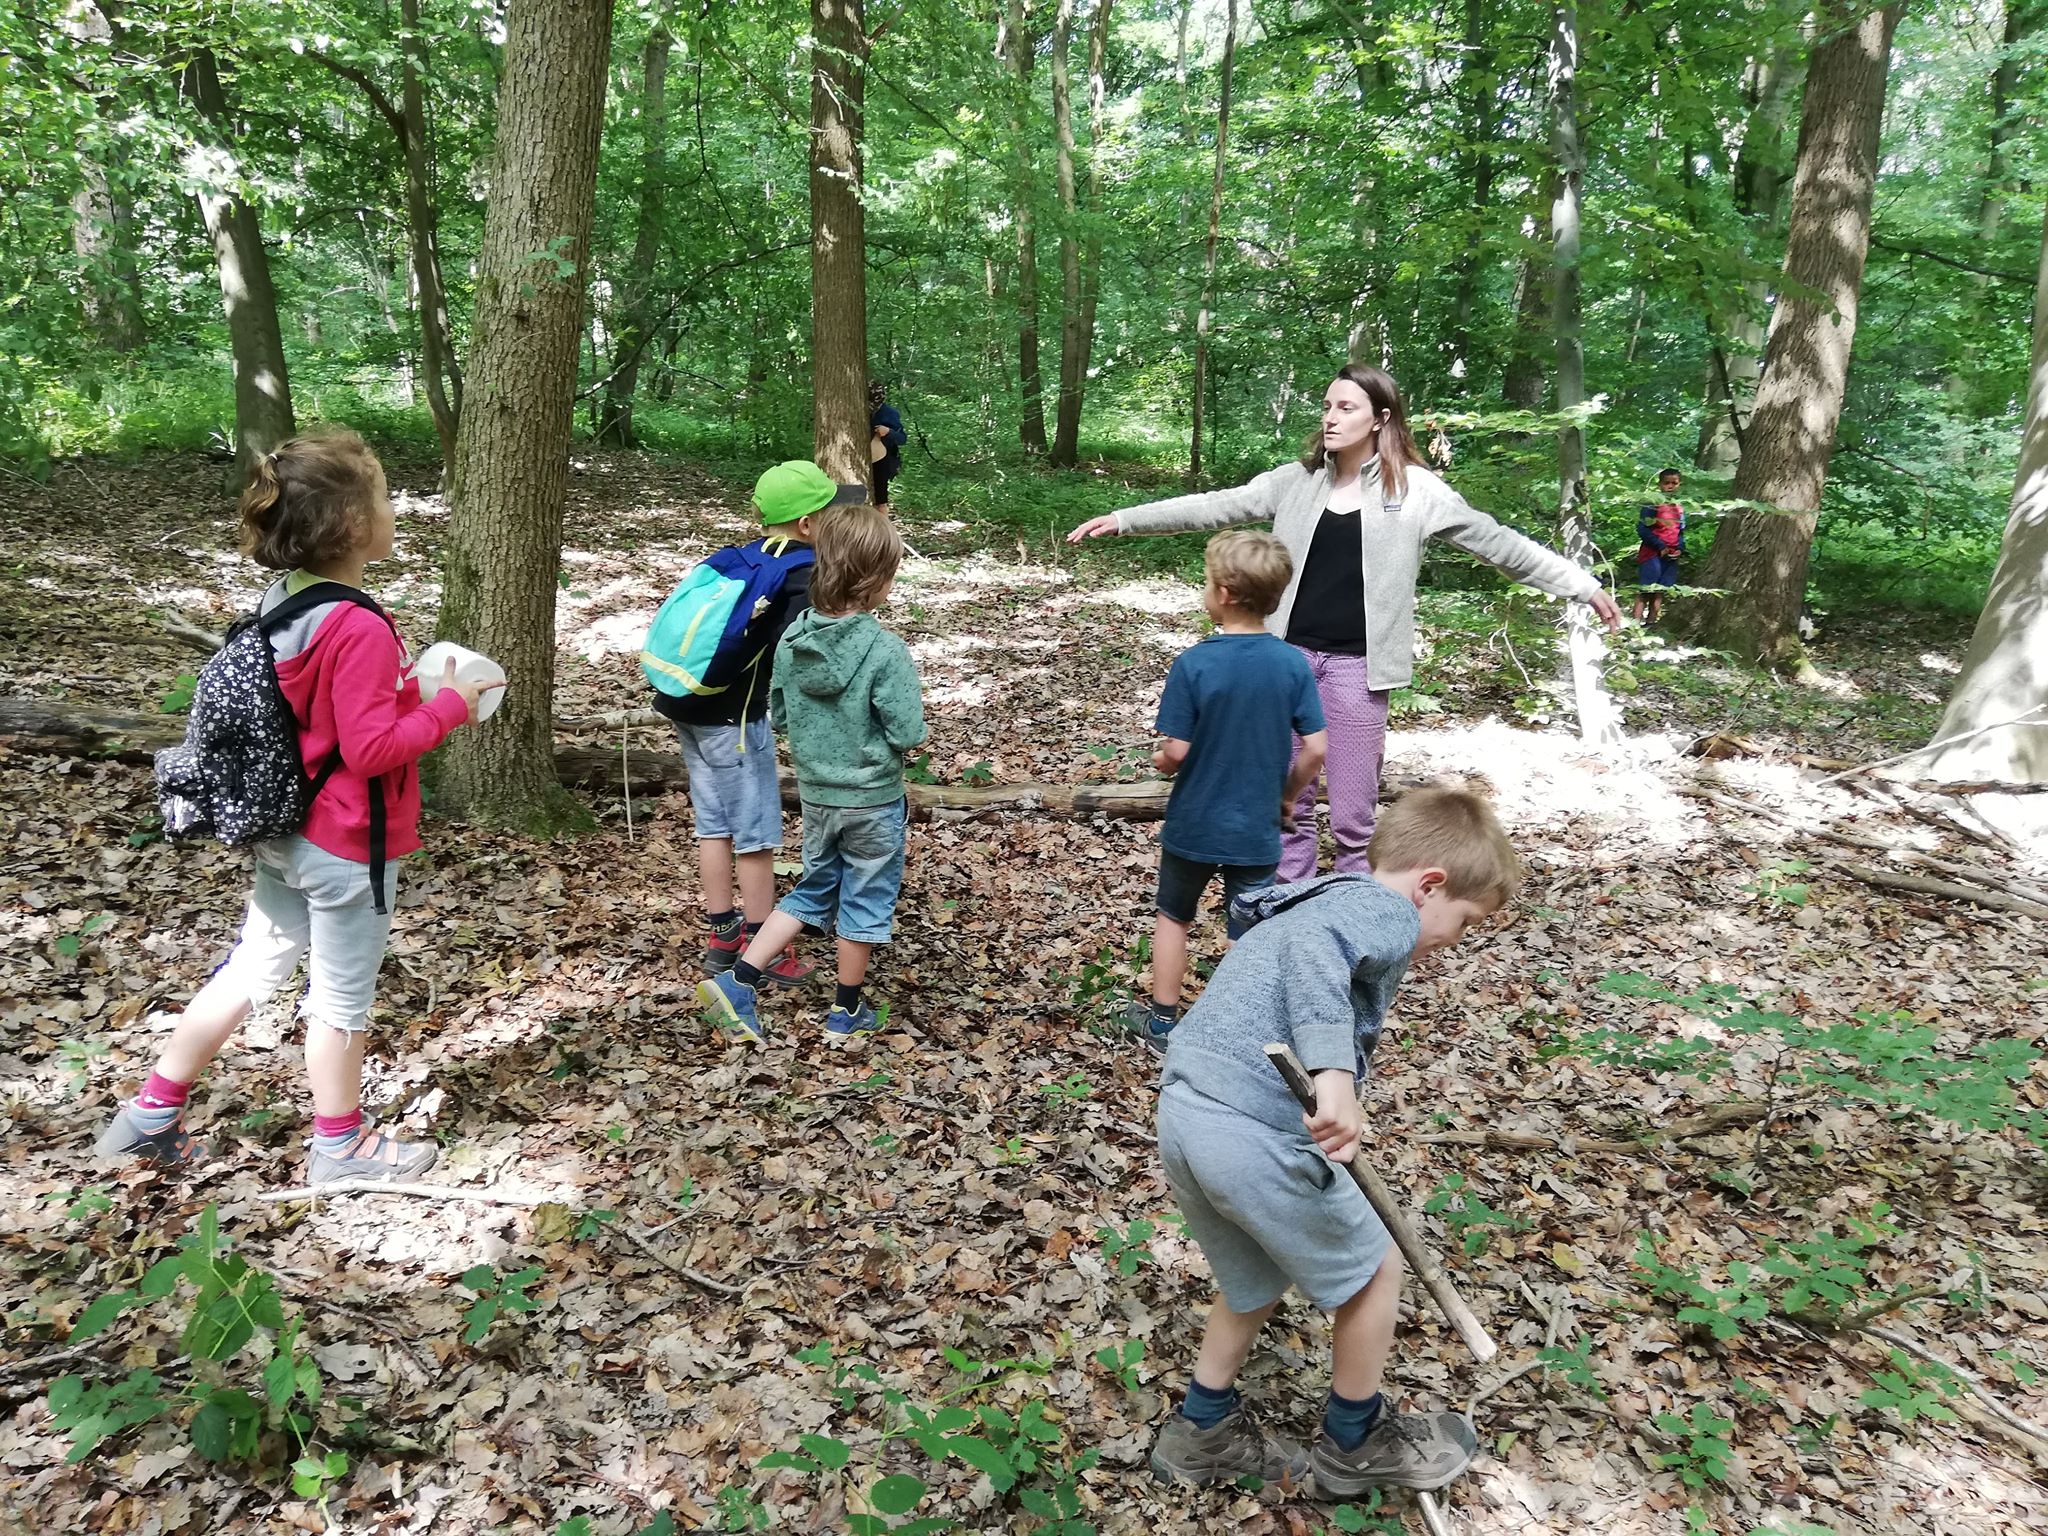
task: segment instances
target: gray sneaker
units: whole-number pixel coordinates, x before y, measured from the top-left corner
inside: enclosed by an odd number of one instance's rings
[[[1149,1462],[1156,1478],[1162,1482],[1202,1486],[1250,1475],[1270,1482],[1288,1479],[1298,1483],[1308,1459],[1297,1443],[1266,1435],[1240,1406],[1209,1429],[1202,1429],[1176,1411],[1161,1430]]]
[[[1475,1454],[1477,1443],[1471,1423],[1453,1411],[1419,1415],[1383,1413],[1356,1449],[1342,1451],[1326,1433],[1319,1435],[1310,1457],[1310,1469],[1319,1498],[1348,1500],[1378,1486],[1427,1491],[1440,1490],[1464,1472]]]
[[[1170,1024],[1163,1030],[1157,1027],[1160,1021],[1150,1001],[1141,996],[1134,996],[1128,1003],[1120,1020],[1123,1031],[1142,1042],[1157,1055],[1164,1057],[1173,1028],[1178,1024]]]
[[[97,1158],[107,1160],[125,1157],[165,1163],[185,1163],[197,1161],[205,1155],[205,1148],[183,1127],[183,1108],[165,1126],[155,1130],[144,1129],[138,1118],[138,1112],[132,1101],[123,1105],[97,1139],[94,1150]]]
[[[438,1157],[438,1148],[431,1143],[407,1144],[366,1126],[350,1148],[339,1154],[324,1153],[314,1148],[309,1161],[307,1184],[313,1186],[350,1181],[401,1182],[430,1168]]]

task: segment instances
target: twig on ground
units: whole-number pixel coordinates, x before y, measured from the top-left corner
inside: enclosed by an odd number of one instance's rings
[[[194,649],[210,655],[219,651],[224,643],[222,636],[202,627],[177,618],[165,617],[159,620],[160,626],[172,636]]]
[[[2048,1458],[2048,1428],[2014,1413],[1993,1396],[1981,1378],[1966,1368],[1945,1358],[1907,1335],[1866,1323],[1855,1330],[1953,1374],[1968,1389],[1994,1419],[2029,1443],[2028,1448],[2038,1457]]]
[[[1903,892],[1963,901],[1987,908],[2041,918],[2048,918],[2048,905],[2004,892],[1956,882],[1883,870],[1846,860],[1830,861],[1845,872],[1866,883]]]
[[[626,1238],[648,1256],[664,1267],[702,1289],[728,1297],[737,1297],[744,1294],[744,1288],[713,1279],[661,1253],[632,1226],[622,1222],[608,1223],[602,1230],[609,1235],[615,1233]]]
[[[374,1314],[328,1298],[314,1291],[294,1294],[296,1300],[353,1320],[382,1334],[398,1345],[429,1381],[439,1372],[437,1367],[421,1354],[405,1331],[393,1323]]]
[[[2010,726],[2035,722],[2033,718],[2048,710],[2048,702],[2034,706],[2011,718],[1998,721],[1970,731],[1939,739],[1909,751],[1846,769],[1817,781],[1822,785],[1910,760],[1940,748],[1955,745]]]
[[[0,1363],[0,1378],[46,1372],[49,1367],[84,1358],[95,1356],[104,1343],[104,1339],[84,1344],[60,1348],[47,1353],[25,1356],[20,1359]]]
[[[446,1185],[361,1179],[336,1181],[322,1185],[267,1191],[255,1197],[261,1202],[272,1203],[318,1199],[334,1195],[373,1194],[401,1195],[443,1201],[468,1201],[505,1206],[530,1207],[553,1201],[569,1202],[573,1195],[543,1193],[524,1195]]]

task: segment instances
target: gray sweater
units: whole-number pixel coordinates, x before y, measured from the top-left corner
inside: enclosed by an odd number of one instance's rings
[[[1364,496],[1363,581],[1368,633],[1367,654],[1368,687],[1378,691],[1406,686],[1412,678],[1415,593],[1425,541],[1437,537],[1497,568],[1514,579],[1556,596],[1584,600],[1601,589],[1597,578],[1569,560],[1474,509],[1432,471],[1420,466],[1408,467],[1404,495],[1392,505],[1384,500],[1379,476],[1369,471],[1360,476]],[[1268,520],[1294,560],[1294,575],[1266,627],[1285,639],[1303,565],[1331,493],[1329,469],[1312,471],[1297,462],[1274,469],[1237,488],[1185,495],[1117,512],[1119,533],[1153,534],[1215,529]]]
[[[1171,1034],[1160,1086],[1182,1085],[1281,1131],[1303,1132],[1302,1109],[1263,1051],[1268,1042],[1290,1043],[1310,1073],[1332,1068],[1352,1071],[1362,1084],[1388,1008],[1421,932],[1414,902],[1367,875],[1337,874],[1257,892],[1239,901],[1237,911],[1256,921],[1219,964],[1205,991]]]

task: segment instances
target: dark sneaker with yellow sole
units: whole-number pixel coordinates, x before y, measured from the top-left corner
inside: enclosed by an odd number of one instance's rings
[[[1300,1480],[1307,1458],[1298,1444],[1264,1433],[1240,1406],[1211,1428],[1202,1429],[1177,1411],[1162,1429],[1151,1454],[1150,1465],[1155,1477],[1163,1482],[1201,1487],[1250,1475],[1266,1481]]]
[[[1310,1471],[1318,1498],[1348,1500],[1376,1487],[1395,1487],[1420,1491],[1440,1490],[1465,1471],[1476,1452],[1477,1440],[1471,1422],[1455,1412],[1441,1412],[1418,1415],[1383,1413],[1358,1447],[1345,1452],[1326,1434],[1319,1435],[1310,1457]]]

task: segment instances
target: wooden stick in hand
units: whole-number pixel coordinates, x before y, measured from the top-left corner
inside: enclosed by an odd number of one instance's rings
[[[1346,1167],[1437,1306],[1480,1362],[1490,1361],[1498,1352],[1497,1346],[1408,1221],[1387,1185],[1363,1158],[1361,1146]],[[1316,1093],[1311,1077],[1289,1045],[1275,1042],[1265,1046],[1266,1053],[1308,1115],[1316,1111]]]

